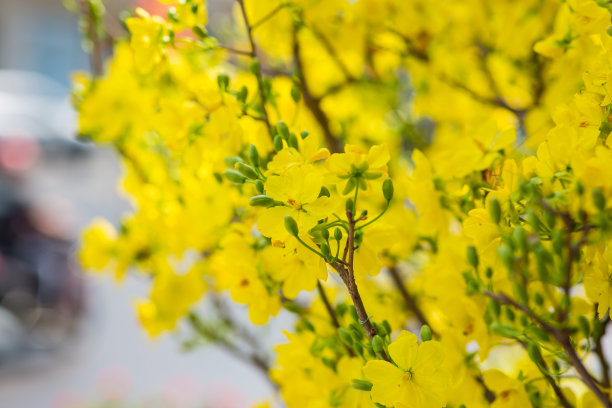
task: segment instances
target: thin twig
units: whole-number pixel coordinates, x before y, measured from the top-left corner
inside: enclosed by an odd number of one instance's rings
[[[415,300],[407,290],[401,277],[396,267],[391,267],[387,269],[396,287],[399,291],[408,309],[412,311],[422,325],[429,325],[427,320],[423,313],[420,309]]]

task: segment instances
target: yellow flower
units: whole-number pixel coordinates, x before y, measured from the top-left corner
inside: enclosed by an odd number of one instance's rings
[[[492,391],[496,393],[496,398],[491,407],[494,408],[521,408],[530,406],[529,400],[522,383],[518,380],[508,377],[502,372],[496,369],[492,369],[484,372],[483,377],[486,386]]]
[[[141,18],[136,17],[126,18],[126,24],[131,34],[131,39],[130,43],[134,52],[135,63],[136,67],[140,72],[145,73],[150,71],[160,62],[163,55],[161,40],[164,33],[165,25],[165,21],[157,16],[151,17],[145,10],[138,8],[135,13]]]
[[[364,368],[364,372],[369,381],[373,384],[371,395],[373,401],[389,406],[412,408],[433,407],[443,407],[446,403],[446,391],[449,386],[450,373],[443,367],[444,353],[439,341],[429,341],[418,344],[416,335],[404,330],[389,347],[389,353],[396,365],[386,361],[379,360],[369,361]]]

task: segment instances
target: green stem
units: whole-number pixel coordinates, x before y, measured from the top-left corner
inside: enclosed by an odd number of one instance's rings
[[[387,201],[387,203],[383,211],[377,216],[373,219],[366,223],[356,228],[356,230],[358,230],[362,229],[367,226],[371,224],[377,220],[385,214],[390,205],[390,201]]]

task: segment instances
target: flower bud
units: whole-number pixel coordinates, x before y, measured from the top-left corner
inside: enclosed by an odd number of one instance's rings
[[[432,333],[431,328],[427,325],[423,325],[421,328],[420,332],[420,336],[422,341],[430,341],[432,338]]]
[[[257,58],[253,58],[250,63],[249,66],[249,72],[253,74],[254,75],[258,76],[260,71],[260,63],[258,59]]]
[[[263,194],[264,190],[264,184],[261,180],[257,180],[255,184],[256,190],[261,194]]]
[[[353,200],[350,198],[346,200],[345,206],[345,210],[348,212],[353,210]]]
[[[492,318],[498,319],[501,313],[501,307],[499,302],[493,299],[489,299],[487,306],[487,309]]]
[[[330,192],[327,187],[323,186],[322,186],[320,191],[318,195],[318,197],[323,197],[321,196],[329,197],[331,196]]]
[[[381,336],[377,335],[375,335],[372,339],[372,346],[375,353],[379,354],[383,352],[384,350],[384,343]]]
[[[320,246],[321,252],[324,256],[327,259],[331,257],[331,253],[330,248],[328,244],[324,242]]]
[[[273,205],[275,201],[274,199],[268,196],[264,195],[258,195],[250,198],[250,204],[251,206],[264,207],[269,207]]]
[[[601,189],[597,188],[596,187],[593,191],[593,202],[595,206],[598,210],[602,211],[604,210],[606,205],[606,201],[603,193]]]
[[[227,91],[227,90],[229,86],[229,76],[225,74],[219,74],[217,77],[217,82],[219,89],[223,92]]]
[[[308,137],[309,133],[307,130],[303,130],[300,134],[301,138],[304,139],[307,137]]]
[[[248,95],[248,89],[245,87],[247,86],[242,86],[240,90],[236,93],[236,98],[239,102],[244,103],[246,102]]]
[[[283,140],[281,136],[277,134],[274,138],[273,141],[273,146],[276,152],[283,150]]]
[[[356,379],[352,379],[352,388],[357,390],[364,391],[371,391],[373,384],[370,382],[366,380]]]
[[[295,85],[293,85],[290,92],[291,97],[295,103],[298,103],[300,99],[300,89]]]
[[[293,148],[296,149],[298,149],[298,140],[296,135],[292,132],[289,134],[288,141],[288,145]]]
[[[539,347],[536,343],[532,342],[530,342],[528,346],[528,354],[531,360],[539,366],[542,362],[542,357],[541,352]]]
[[[336,241],[340,241],[341,240],[343,235],[341,230],[339,229],[341,228],[335,228],[334,233],[334,237]]]
[[[192,27],[192,32],[200,39],[204,39],[209,36],[208,35],[206,28],[202,25],[196,25]]]
[[[384,197],[387,201],[391,201],[393,197],[394,193],[394,187],[391,179],[389,178],[388,178],[384,180],[383,185],[383,193]]]
[[[286,230],[288,231],[290,235],[297,237],[299,232],[297,224],[295,220],[290,215],[286,215],[284,219],[284,222]]]
[[[227,170],[224,172],[224,176],[230,181],[237,184],[242,184],[246,181],[246,177],[237,171],[233,170]]]
[[[240,162],[241,163],[237,163],[236,168],[240,173],[249,179],[258,179],[258,176],[255,170],[251,167],[245,164]]]
[[[280,120],[279,120],[276,126],[278,134],[280,135],[282,139],[287,140],[288,140],[290,133],[287,125],[284,121]]]
[[[255,167],[259,167],[259,156],[258,151],[255,145],[252,144],[249,149],[248,155],[250,163]]]
[[[471,245],[467,247],[467,257],[468,263],[475,269],[479,268],[478,267],[479,261],[478,254],[475,247]]]
[[[498,224],[501,220],[501,209],[499,201],[494,197],[492,197],[489,201],[489,210],[492,221],[496,224]]]

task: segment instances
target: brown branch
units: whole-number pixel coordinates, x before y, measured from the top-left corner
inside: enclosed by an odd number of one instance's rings
[[[321,107],[321,99],[314,96],[311,91],[304,70],[303,62],[300,55],[301,51],[296,30],[294,30],[293,59],[294,57],[298,77],[301,85],[302,94],[304,102],[315,118],[323,132],[327,146],[332,153],[337,153],[342,151],[340,142],[333,134],[330,127],[329,119]]]
[[[265,106],[266,102],[264,91],[263,82],[263,78],[261,68],[259,64],[256,74],[258,85],[258,91],[261,104],[262,115],[268,130],[269,134],[272,135],[272,132],[268,114]],[[257,49],[252,32],[252,28],[249,24],[249,22],[243,0],[236,0],[240,7],[241,12],[243,17],[251,50],[251,56],[255,59],[257,56]]]
[[[595,339],[595,352],[598,357],[601,366],[602,372],[602,379],[599,383],[608,390],[610,387],[610,366],[608,361],[605,355],[602,342],[602,338],[605,333],[609,323],[611,322],[609,314],[602,323],[604,328],[602,334]],[[597,305],[595,307],[597,311]]]
[[[422,325],[427,325],[431,327],[423,313],[420,309],[415,300],[407,290],[401,277],[396,267],[391,267],[387,269],[396,287],[399,291],[408,309],[412,311]]]
[[[569,333],[565,330],[559,330],[543,320],[534,313],[527,307],[513,300],[504,294],[498,294],[488,291],[484,291],[485,295],[503,304],[512,306],[521,311],[532,320],[537,323],[540,327],[553,336],[565,351],[572,365],[585,385],[589,388],[605,407],[612,408],[612,404],[607,396],[599,387],[596,380],[588,371],[571,343]]]
[[[317,288],[320,296],[330,317],[331,321],[335,328],[339,328],[340,326],[335,312],[330,303],[325,291],[320,282],[321,281],[317,281]]]

